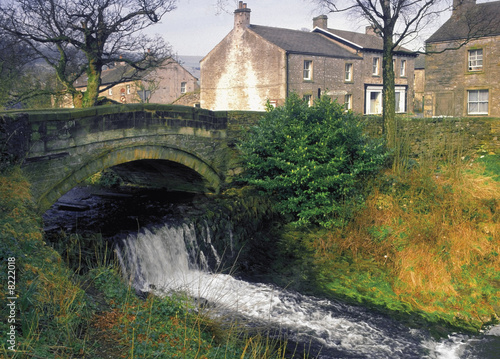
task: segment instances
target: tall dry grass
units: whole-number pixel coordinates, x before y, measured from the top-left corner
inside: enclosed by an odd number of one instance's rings
[[[433,162],[424,168],[420,165],[408,170],[394,168],[386,172],[375,185],[372,195],[367,199],[365,207],[346,228],[331,233],[316,243],[317,258],[329,257],[331,261],[337,261],[347,253],[352,257],[352,261],[361,263],[369,258],[371,262],[389,274],[392,290],[399,299],[410,304],[413,308],[430,312],[454,313],[457,318],[466,317],[485,322],[499,309],[500,275],[500,183],[482,174],[485,168],[471,161],[460,160],[444,163]]]

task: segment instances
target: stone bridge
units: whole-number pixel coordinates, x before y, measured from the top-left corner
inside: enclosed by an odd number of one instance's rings
[[[223,111],[216,112],[183,106],[148,104],[132,104],[128,105],[106,106],[84,109],[70,109],[35,111],[11,111],[0,114],[0,149],[3,157],[10,156],[10,161],[19,162],[32,185],[33,197],[41,211],[48,209],[59,197],[95,173],[111,168],[126,181],[145,186],[193,192],[217,192],[238,170],[238,159],[235,144],[243,129],[258,119],[259,113],[230,113]]]

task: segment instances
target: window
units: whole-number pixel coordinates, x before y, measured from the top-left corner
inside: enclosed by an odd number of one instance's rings
[[[345,81],[348,82],[352,82],[353,80],[353,64],[349,63],[346,63],[345,66]]]
[[[365,96],[366,100],[365,107],[365,114],[382,114],[382,86],[367,86]],[[395,111],[398,113],[406,113],[406,86],[395,86]]]
[[[312,106],[312,95],[308,94],[309,95],[304,95],[303,97],[303,101],[307,103],[309,105],[307,106]]]
[[[366,105],[365,114],[382,114],[382,86],[368,86],[366,89]]]
[[[482,49],[478,49],[476,50],[469,50],[468,53],[468,70],[471,71],[481,71],[483,68],[483,51]]]
[[[306,60],[304,61],[303,74],[303,79],[306,80],[312,80],[312,61],[308,60]]]
[[[344,98],[344,109],[347,111],[352,109],[352,95],[350,94],[346,94]]]
[[[113,95],[113,90],[114,89],[110,88],[108,90],[108,95],[111,96]]]
[[[184,82],[181,82],[181,87],[180,91],[182,94],[186,93],[186,84],[188,83]]]
[[[380,59],[378,57],[374,57],[376,58],[373,58],[373,64],[372,73],[374,76],[378,76],[379,74],[379,63]]]
[[[127,94],[131,94],[131,87],[132,86],[128,85],[126,87],[126,92]]]
[[[468,90],[468,114],[481,114],[488,115],[489,92],[488,90]]]
[[[406,60],[401,60],[400,72],[400,76],[403,77],[407,76],[406,75]]]

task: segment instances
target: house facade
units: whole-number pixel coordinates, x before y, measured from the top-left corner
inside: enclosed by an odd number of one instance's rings
[[[143,102],[169,104],[176,102],[181,103],[185,105],[194,106],[199,104],[199,88],[198,79],[194,76],[176,61],[170,58],[168,59],[158,68],[140,73],[136,75],[134,80],[120,80],[130,78],[133,69],[127,65],[118,63],[113,67],[103,70],[101,76],[101,91],[112,83],[119,82],[118,84],[113,86],[102,92],[100,95],[116,102],[123,103],[138,103]],[[86,85],[86,78],[82,77],[75,82],[75,87],[81,91],[85,91]]]
[[[500,1],[477,4],[475,0],[454,0],[453,11],[450,19],[431,36],[426,42],[427,51],[425,73],[425,94],[424,111],[426,117],[439,116],[485,116],[500,117]]]
[[[313,30],[309,32],[250,24],[250,11],[242,1],[235,13],[234,26],[230,33],[201,61],[201,107],[213,110],[248,110],[261,111],[265,109],[267,101],[276,106],[282,105],[289,94],[296,93],[310,104],[320,96],[327,95],[336,100],[355,112],[367,114],[380,114],[382,110],[382,39],[369,28],[365,34],[353,32],[329,29],[327,25],[328,18],[323,15],[313,19]],[[398,112],[411,112],[413,105],[413,80],[414,54],[401,48],[395,55],[396,86],[397,108]]]

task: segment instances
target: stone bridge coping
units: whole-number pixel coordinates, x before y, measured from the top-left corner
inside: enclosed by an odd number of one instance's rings
[[[109,105],[88,108],[54,109],[28,110],[12,110],[0,112],[0,117],[9,117],[14,118],[27,115],[29,122],[52,121],[62,121],[75,120],[88,117],[103,116],[123,113],[142,112],[150,112],[165,117],[188,120],[193,120],[221,124],[227,124],[227,111],[212,111],[205,109],[198,108],[179,105],[151,104],[147,103],[141,103],[137,104]]]

